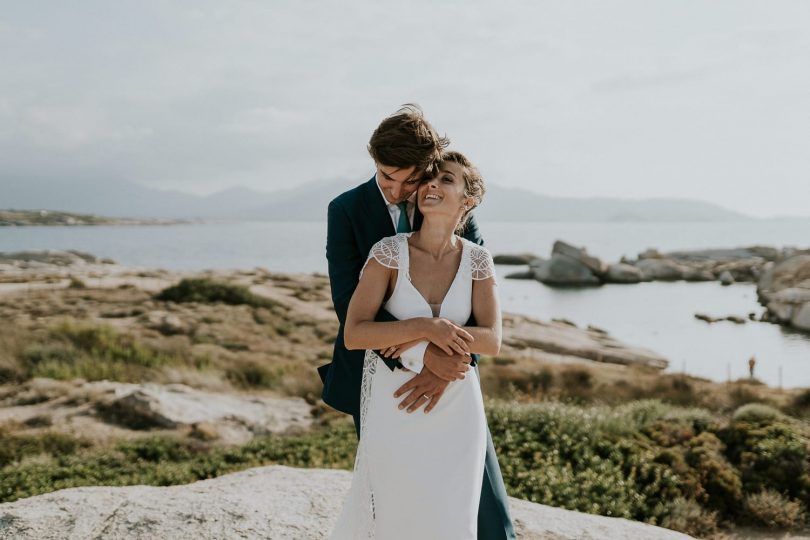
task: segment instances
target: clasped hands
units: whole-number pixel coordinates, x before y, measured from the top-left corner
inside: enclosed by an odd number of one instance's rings
[[[424,413],[428,413],[437,405],[450,382],[463,379],[470,368],[471,361],[469,344],[475,340],[471,334],[451,321],[441,318],[432,318],[425,321],[425,336],[430,342],[424,355],[424,368],[394,393],[395,398],[406,396],[399,406],[400,409],[405,409],[410,413],[425,405]],[[421,340],[417,340],[382,350],[381,354],[388,358],[399,358],[403,352],[418,344]]]

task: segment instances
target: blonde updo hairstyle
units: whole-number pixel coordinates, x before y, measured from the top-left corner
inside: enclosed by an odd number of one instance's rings
[[[463,154],[457,151],[446,151],[442,153],[439,166],[443,163],[450,162],[460,165],[463,169],[463,177],[465,185],[464,196],[473,199],[473,205],[466,210],[461,217],[456,228],[456,234],[462,234],[472,214],[472,210],[481,203],[486,190],[484,180],[478,168]]]

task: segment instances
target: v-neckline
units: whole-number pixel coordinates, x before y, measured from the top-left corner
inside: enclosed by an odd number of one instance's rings
[[[461,254],[458,265],[453,280],[445,293],[439,304],[439,308],[438,315],[433,315],[433,308],[431,304],[418,288],[412,282],[410,274],[410,247],[409,240],[413,233],[403,233],[405,248],[405,254],[407,258],[407,266],[405,269],[405,278],[411,287],[423,301],[428,308],[432,316],[436,317],[440,317],[444,303],[457,281],[461,270],[466,249],[465,243],[463,238],[459,237],[461,244]]]

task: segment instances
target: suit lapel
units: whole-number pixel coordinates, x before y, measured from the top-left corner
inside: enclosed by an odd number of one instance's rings
[[[380,191],[375,177],[372,177],[364,186],[364,202],[367,213],[368,224],[372,229],[383,233],[380,238],[396,234],[396,230],[393,223],[387,208],[387,205]]]

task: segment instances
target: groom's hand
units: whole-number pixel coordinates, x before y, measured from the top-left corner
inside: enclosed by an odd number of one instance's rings
[[[466,373],[470,368],[471,356],[459,354],[448,355],[440,348],[432,343],[430,343],[425,352],[423,359],[424,367],[431,371],[436,376],[447,381],[452,381],[464,379]]]
[[[423,405],[427,404],[423,412],[427,413],[434,408],[441,398],[449,383],[449,382],[438,377],[427,369],[423,369],[420,373],[416,375],[395,392],[394,397],[398,398],[404,394],[408,394],[404,400],[399,404],[399,409],[406,409],[410,413],[416,410]]]

